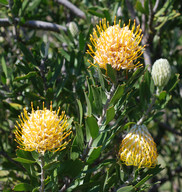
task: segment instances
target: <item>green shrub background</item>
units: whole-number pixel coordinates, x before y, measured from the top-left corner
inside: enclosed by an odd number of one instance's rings
[[[180,79],[182,72],[182,18],[180,14],[182,10],[181,2],[177,0],[156,1],[152,0],[135,1],[125,0],[102,1],[76,0],[69,1],[77,7],[76,12],[58,1],[48,0],[8,0],[0,0],[0,139],[0,191],[6,192],[11,191],[38,191],[40,185],[38,157],[37,152],[25,152],[17,149],[17,144],[14,139],[15,124],[24,107],[31,112],[31,102],[36,106],[42,107],[42,101],[49,108],[51,100],[55,111],[60,106],[69,117],[69,122],[73,128],[72,140],[65,150],[55,153],[47,152],[45,156],[46,163],[45,168],[46,174],[45,191],[85,191],[89,192],[106,191],[124,192],[128,191],[173,192],[182,192],[182,83]],[[102,125],[98,125],[96,120],[102,113],[106,100],[106,93],[111,89],[116,73],[108,66],[108,78],[105,71],[95,67],[91,67],[87,60],[91,58],[86,53],[90,35],[100,19],[106,18],[112,26],[115,16],[117,20],[121,19],[122,24],[135,20],[141,24],[144,36],[142,43],[147,45],[145,53],[140,60],[145,65],[134,71],[121,71],[117,74],[119,78],[115,93],[110,103],[107,107],[107,115],[104,116]],[[153,169],[130,167],[125,166],[119,159],[118,152],[122,139],[132,125],[138,121],[147,110],[156,89],[151,78],[150,71],[153,63],[160,58],[167,58],[172,68],[172,75],[170,81],[157,98],[152,111],[147,115],[145,122],[157,145],[158,153],[158,165]],[[47,28],[30,25],[30,21],[43,21],[60,25]],[[73,20],[78,28],[78,32],[74,35],[69,29],[69,24]],[[94,144],[87,150],[91,136]]]

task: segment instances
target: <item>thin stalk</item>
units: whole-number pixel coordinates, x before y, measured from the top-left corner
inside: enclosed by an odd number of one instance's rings
[[[147,117],[148,115],[152,110],[154,105],[157,98],[156,95],[158,96],[160,92],[160,90],[157,86],[156,94],[154,94],[152,98],[152,102],[148,105],[148,109],[147,109],[146,113],[143,114],[143,115],[137,123],[137,125],[141,125]]]
[[[108,92],[106,104],[104,106],[102,112],[102,114],[98,120],[98,125],[101,126],[106,114],[107,110],[108,107],[112,97],[116,89],[116,87],[114,83],[113,83],[109,93]]]
[[[105,117],[107,110],[108,107],[112,97],[115,91],[117,86],[114,84],[112,84],[112,86],[108,94],[107,95],[107,99],[106,103],[103,108],[102,113],[103,114],[99,117],[98,122],[99,127],[102,126],[103,121]],[[86,148],[83,153],[82,160],[85,160],[89,152],[92,145],[93,141],[92,137],[91,137]]]
[[[42,155],[40,156],[40,160],[41,174],[41,184],[39,192],[44,192],[44,187],[45,187],[44,183],[45,177],[45,172],[43,168],[45,163],[44,160],[44,155]]]

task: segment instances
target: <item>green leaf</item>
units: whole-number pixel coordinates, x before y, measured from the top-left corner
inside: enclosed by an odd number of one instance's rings
[[[135,188],[131,185],[127,186],[121,188],[116,191],[118,192],[129,192],[133,190]]]
[[[43,169],[46,170],[52,170],[56,168],[60,165],[60,161],[55,161],[50,163],[49,163],[44,166]]]
[[[83,150],[84,144],[84,138],[82,128],[80,124],[76,123],[75,124],[76,130],[77,142],[81,150]]]
[[[96,86],[96,84],[92,73],[89,69],[88,71],[89,75],[92,82],[92,85],[95,86]]]
[[[175,76],[169,80],[168,85],[166,90],[170,92],[174,89],[179,82],[180,81],[179,76],[180,78],[180,74],[175,74]]]
[[[105,17],[108,22],[109,20],[109,23],[111,23],[111,19],[110,12],[108,9],[104,8],[103,11],[104,15],[104,19]]]
[[[54,93],[53,88],[48,88],[46,91],[46,98],[47,102],[52,101],[50,100],[54,100]]]
[[[73,161],[74,160],[78,159],[80,154],[80,150],[77,141],[78,143],[78,140],[77,135],[76,135],[73,140],[72,145],[72,147],[70,151],[70,157]]]
[[[83,114],[83,110],[82,106],[81,101],[77,99],[77,101],[79,109],[79,117],[80,121],[79,122],[81,126],[82,123]]]
[[[101,95],[99,89],[100,87],[91,86],[91,88],[93,95],[94,100],[93,103],[94,107],[96,110],[97,114],[101,115],[102,113],[102,100]]]
[[[26,159],[20,157],[14,158],[12,159],[18,162],[31,164],[34,163],[36,163],[36,161],[34,161]]]
[[[132,86],[139,78],[144,72],[148,70],[146,66],[145,70],[144,71],[144,67],[140,67],[138,68],[137,69],[128,80],[127,83],[127,85],[131,86],[132,88]]]
[[[89,116],[86,118],[86,122],[89,128],[90,133],[93,139],[97,137],[99,133],[99,128],[97,122],[97,121],[93,116]]]
[[[26,79],[29,79],[31,77],[36,76],[37,73],[33,71],[31,72],[28,73],[28,74],[20,76],[21,77],[17,77],[13,80],[15,81],[18,81]]]
[[[39,161],[39,153],[36,151],[32,151],[31,154],[34,160]]]
[[[127,128],[131,125],[137,124],[134,122],[129,122],[125,124],[123,128],[122,126],[122,130],[128,129]]]
[[[136,10],[144,14],[147,14],[147,12],[144,7],[143,7],[141,2],[139,1],[141,0],[138,0],[136,3]]]
[[[35,60],[33,56],[29,50],[30,49],[25,48],[27,47],[25,46],[21,43],[19,43],[19,46],[25,57],[27,61],[27,62],[31,62],[32,64],[37,65]]]
[[[21,105],[17,103],[9,103],[9,105],[13,108],[17,110],[19,110],[23,108],[22,105]]]
[[[27,183],[19,183],[21,184],[17,184],[14,188],[13,191],[32,191],[33,187],[33,186]]]
[[[135,185],[136,188],[140,187],[142,185],[148,180],[152,177],[154,176],[151,174],[149,175],[148,175],[145,177],[139,182]]]
[[[8,1],[6,0],[0,0],[0,4],[7,5],[8,5]]]
[[[86,42],[84,38],[85,37],[83,33],[81,32],[79,35],[79,47],[80,51],[84,51],[85,46],[85,42]]]
[[[75,178],[73,177],[75,177],[80,174],[81,170],[83,169],[84,165],[83,161],[79,160],[81,159],[78,159],[74,160],[67,160],[63,162],[60,163],[60,173],[67,176]]]
[[[92,9],[88,9],[88,13],[91,13],[89,14],[94,15],[100,18],[104,18],[104,14],[98,12]]]
[[[92,164],[100,155],[102,147],[103,146],[99,146],[99,147],[94,148],[90,155],[89,156],[87,162],[88,164]]]
[[[4,57],[2,57],[1,60],[2,68],[4,73],[7,79],[8,75],[8,72],[6,64]]]
[[[41,0],[35,0],[31,2],[31,5],[30,3],[26,10],[26,12],[31,11],[32,11],[36,8],[38,7],[41,2]]]
[[[16,153],[17,157],[21,157],[21,158],[30,160],[34,161],[34,157],[33,159],[32,154],[33,152],[26,151],[18,149],[17,151],[16,149]]]
[[[84,92],[87,105],[87,115],[90,116],[91,116],[92,112],[91,104],[86,93]]]
[[[105,124],[107,125],[110,121],[112,121],[115,115],[115,111],[114,106],[112,106],[108,108],[106,112],[106,120]]]
[[[105,85],[104,80],[100,67],[97,67],[99,78],[100,83],[103,90],[105,90]]]
[[[111,81],[114,83],[116,83],[116,70],[112,68],[113,67],[109,64],[107,64],[106,68],[107,66],[106,72],[107,70],[107,76],[110,77]]]
[[[159,96],[159,98],[158,96],[159,100],[165,100],[167,93],[166,91],[162,91]]]
[[[125,88],[125,85],[123,84],[121,85],[119,85],[116,90],[110,102],[110,104],[111,104],[115,105],[122,96],[124,92]]]
[[[157,27],[154,28],[157,30],[158,30],[162,27],[170,20],[172,20],[177,17],[180,16],[180,13],[179,13],[174,10],[172,10],[168,15],[159,17],[157,18],[157,22],[160,23]]]
[[[61,49],[60,52],[63,57],[69,62],[70,60],[70,55],[65,51],[63,50],[65,49]]]
[[[33,192],[39,192],[39,187],[35,187],[32,191]]]
[[[164,14],[165,11],[169,9],[169,8],[172,4],[173,0],[167,0],[160,10],[155,14],[155,17],[157,17]]]

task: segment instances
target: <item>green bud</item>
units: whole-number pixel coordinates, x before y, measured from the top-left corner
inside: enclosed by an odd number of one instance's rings
[[[158,88],[162,89],[168,82],[171,76],[171,68],[167,59],[161,59],[163,58],[156,60],[154,64],[153,63],[152,72],[152,77],[154,81],[154,83]]]
[[[70,22],[68,25],[68,27],[73,37],[75,37],[78,33],[78,28],[76,23],[74,22]]]

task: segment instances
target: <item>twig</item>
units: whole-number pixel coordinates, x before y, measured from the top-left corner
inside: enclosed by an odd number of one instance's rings
[[[45,176],[45,172],[43,168],[44,166],[44,155],[42,155],[40,156],[40,160],[41,174],[41,184],[39,192],[40,190],[40,192],[44,192],[44,184]]]
[[[86,148],[85,149],[81,158],[81,159],[83,162],[86,158],[88,154],[91,147],[93,141],[92,137],[91,137]]]
[[[156,100],[156,96],[154,96],[152,100],[152,101],[148,107],[148,108],[146,112],[147,113],[144,113],[140,120],[137,122],[137,125],[141,125],[151,111],[153,107],[153,105],[154,105]]]
[[[126,5],[131,15],[132,19],[135,19],[136,20],[136,24],[139,25],[140,23],[138,16],[137,16],[133,6],[131,4],[129,0],[124,1],[126,2]]]
[[[154,13],[156,13],[160,0],[156,0],[153,10]]]
[[[171,180],[172,177],[173,179],[176,175],[177,174],[181,173],[182,171],[182,167],[180,166],[175,169],[176,170],[171,171],[171,173],[170,178],[165,177],[157,181],[159,182],[159,183],[155,185],[153,185],[153,187],[148,191],[150,192],[154,192],[158,191],[158,188],[166,182]]]
[[[72,180],[66,177],[65,180],[66,178],[66,182],[63,186],[59,191],[59,192],[63,192],[66,191],[67,188],[72,181]]]
[[[41,65],[39,66],[40,72],[40,74],[43,80],[44,91],[47,92],[48,86],[47,85],[47,81],[45,75],[45,63],[47,58],[43,58],[42,60],[41,58]]]
[[[114,83],[113,83],[109,93],[107,96],[107,100],[106,103],[103,108],[102,113],[102,114],[98,120],[98,125],[101,126],[106,114],[109,103],[115,91],[116,87]]]
[[[85,13],[78,8],[73,4],[67,0],[54,0],[58,3],[61,4],[69,9],[76,15],[83,19],[86,19],[86,17]]]
[[[159,123],[159,126],[164,129],[172,133],[182,137],[182,132],[179,132],[172,128],[168,125],[164,123]]]
[[[11,12],[12,16],[12,20],[14,25],[15,34],[16,38],[16,40],[19,40],[19,31],[17,27],[18,22],[16,22],[15,16],[12,10],[13,4],[13,0],[8,0],[9,8]]]
[[[136,24],[139,25],[140,23],[139,19],[132,4],[131,4],[129,0],[126,0],[126,5],[129,11],[132,18],[136,20]],[[151,63],[151,58],[150,54],[151,56],[150,48],[148,47],[146,47],[144,53],[144,60],[145,66],[148,65],[149,65],[149,71],[151,70],[152,62]],[[143,31],[144,35],[142,39],[142,45],[146,45],[148,42],[149,37],[148,32],[144,29],[146,28],[145,23],[145,19],[144,17],[146,16],[143,16],[142,19],[141,27]]]
[[[104,106],[102,112],[102,114],[98,120],[98,124],[99,128],[101,126],[106,114],[109,103],[115,91],[116,86],[113,84],[115,83],[113,83],[109,93],[108,92],[106,104]],[[82,160],[83,161],[85,160],[88,154],[91,147],[93,141],[92,137],[91,137],[87,146],[83,153]]]
[[[29,28],[34,29],[39,29],[43,30],[52,31],[59,33],[61,30],[66,31],[67,31],[67,28],[61,25],[56,24],[48,22],[41,21],[35,20],[31,20],[27,21],[24,23],[18,23],[19,22],[19,18],[15,18],[15,23],[16,21],[20,26]],[[13,26],[13,25],[9,20],[8,18],[1,18],[0,21],[0,27],[4,27]]]
[[[26,171],[26,170],[22,165],[15,161],[3,150],[1,150],[0,153],[0,155],[4,156],[7,160],[13,163],[23,170],[25,173]]]
[[[153,11],[152,2],[153,1],[149,0],[149,18],[148,22],[149,30],[150,30],[149,33],[152,32],[154,32],[153,25],[153,21],[154,15]]]
[[[141,20],[142,18],[141,28],[144,34],[146,30],[146,15],[144,14],[142,14]],[[142,5],[144,8],[144,0],[141,0]]]

